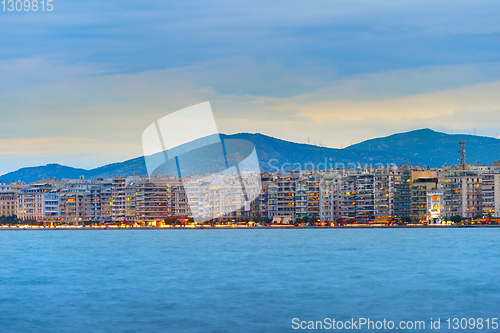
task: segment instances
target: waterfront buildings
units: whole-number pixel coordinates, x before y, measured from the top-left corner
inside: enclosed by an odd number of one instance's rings
[[[22,220],[75,225],[94,223],[128,223],[152,225],[173,220],[186,221],[192,219],[196,222],[229,222],[251,220],[258,222],[274,220],[278,223],[294,223],[298,221],[313,223],[347,223],[355,221],[369,223],[398,223],[402,221],[414,223],[442,223],[459,215],[463,220],[469,221],[480,218],[500,218],[500,166],[484,167],[464,165],[431,169],[411,166],[342,170],[308,170],[285,173],[264,173],[257,178],[246,177],[248,184],[261,182],[261,193],[250,193],[256,199],[250,202],[244,194],[238,178],[212,176],[181,180],[174,178],[118,177],[91,180],[85,179],[46,180],[30,184],[0,184],[0,215],[15,215]]]

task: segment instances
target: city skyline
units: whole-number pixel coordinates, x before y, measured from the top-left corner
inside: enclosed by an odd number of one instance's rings
[[[157,227],[176,224],[175,220],[182,220],[182,224],[214,227],[214,223],[226,222],[231,226],[233,222],[247,223],[251,220],[259,224],[284,224],[328,226],[332,227],[355,223],[378,226],[411,223],[422,226],[429,224],[454,225],[464,222],[475,224],[497,224],[500,217],[500,161],[491,166],[460,165],[437,168],[409,166],[382,166],[363,169],[309,170],[246,174],[245,183],[259,186],[247,186],[248,199],[241,192],[237,174],[223,176],[216,174],[181,178],[167,176],[155,177],[135,176],[86,179],[82,176],[77,179],[43,180],[30,184],[15,182],[10,185],[0,182],[0,217],[9,224],[74,225],[98,227],[112,224],[123,227]]]

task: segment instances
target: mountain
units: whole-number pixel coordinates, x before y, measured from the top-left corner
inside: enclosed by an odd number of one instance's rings
[[[287,169],[293,169],[297,163],[304,169],[308,167],[308,163],[312,163],[316,167],[324,168],[325,163],[329,168],[334,165],[348,167],[348,163],[364,166],[379,164],[395,163],[399,165],[406,163],[406,156],[400,156],[389,151],[376,151],[358,150],[338,149],[322,147],[314,145],[294,143],[259,134],[242,133],[229,136],[224,136],[225,138],[247,140],[254,144],[260,161],[261,170],[266,171],[276,170],[276,167],[280,167],[287,163],[291,164]],[[416,164],[421,164],[425,161],[415,158],[412,161]]]
[[[434,131],[430,129],[422,129],[403,133],[395,134],[390,136],[368,140],[345,148],[354,151],[390,152],[399,156],[406,156],[410,162],[416,159],[424,161],[426,165],[433,167],[437,167],[445,165],[454,165],[459,163],[459,158],[458,149],[460,140],[466,142],[466,151],[467,163],[473,164],[477,163],[488,165],[500,160],[500,140],[493,138],[480,136],[460,134],[447,134]]]
[[[134,159],[119,163],[115,163],[89,170],[65,166],[57,164],[48,164],[44,166],[30,167],[26,167],[0,176],[0,180],[6,183],[10,183],[16,181],[23,181],[27,183],[34,182],[38,180],[54,178],[58,179],[67,178],[75,179],[81,176],[91,179],[102,177],[102,178],[126,175],[133,175],[138,174],[143,175],[147,175],[143,157],[139,157]]]
[[[238,152],[249,151],[248,141],[254,144],[262,171],[290,170],[298,167],[304,168],[317,167],[348,167],[357,166],[366,167],[393,163],[397,165],[407,164],[436,167],[457,164],[458,156],[458,141],[466,141],[467,161],[488,164],[500,160],[500,140],[492,138],[468,135],[451,135],[427,129],[418,130],[365,141],[342,149],[329,148],[306,144],[295,143],[260,134],[241,133],[232,135],[220,134],[226,145],[228,160],[235,161],[242,158]],[[0,180],[8,183],[20,180],[27,182],[51,178],[77,178],[82,175],[88,179],[135,175],[148,175],[144,157],[138,157],[123,162],[115,163],[88,170],[53,164],[43,166],[23,168],[1,176]],[[183,174],[200,173],[211,167],[215,170],[223,164],[212,157],[218,148],[213,146],[196,149],[206,138],[202,138],[171,149],[166,152],[184,153],[183,158],[190,167],[181,167]],[[177,170],[173,162],[165,166],[163,172],[175,175]],[[164,153],[159,153],[146,160],[163,159]]]
[[[27,182],[35,181],[40,179],[57,178],[59,179],[64,178],[77,178],[81,175],[85,175],[88,171],[88,170],[59,165],[60,164],[48,164],[44,166],[32,167],[28,167],[22,168],[16,171],[5,174],[0,177],[0,181],[3,181],[7,183],[20,180]]]

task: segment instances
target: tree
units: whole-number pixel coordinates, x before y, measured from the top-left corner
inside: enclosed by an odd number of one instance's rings
[[[401,221],[403,224],[410,223],[411,223],[411,218],[408,216],[403,216],[402,218],[401,216]]]
[[[481,215],[477,214],[475,215],[474,215],[472,219],[475,220],[476,220],[482,217]]]
[[[5,224],[10,225],[19,224],[20,222],[20,221],[17,217],[17,215],[6,216],[4,215],[0,217],[0,224]]]
[[[307,215],[303,217],[302,220],[304,224],[309,224],[309,218]]]
[[[297,225],[301,224],[303,222],[301,218],[296,218],[295,221],[295,223],[293,224]]]
[[[450,219],[453,223],[458,224],[462,221],[462,217],[460,215],[456,215],[452,217],[450,218],[452,219]]]

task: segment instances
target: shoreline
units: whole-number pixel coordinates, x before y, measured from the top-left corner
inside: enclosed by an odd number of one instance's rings
[[[69,230],[79,231],[86,230],[245,230],[254,229],[277,230],[281,230],[285,229],[289,230],[322,229],[330,229],[334,230],[345,229],[422,229],[473,228],[500,228],[500,225],[430,225],[392,226],[385,226],[381,225],[373,226],[366,225],[354,226],[320,226],[300,227],[281,225],[277,226],[263,227],[245,227],[241,226],[235,227],[231,226],[211,227],[108,227],[110,226],[102,227],[23,227],[0,227],[0,231],[46,231]]]

